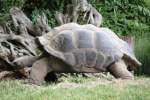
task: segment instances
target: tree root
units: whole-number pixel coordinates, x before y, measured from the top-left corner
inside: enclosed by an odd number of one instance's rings
[[[36,36],[39,36],[45,34],[52,29],[48,26],[48,25],[46,16],[44,14],[38,17],[36,23],[34,24],[33,25],[32,21],[18,8],[15,7],[10,10],[10,15],[12,19],[12,22],[6,23],[2,25],[0,25],[0,62],[0,66],[7,66],[11,67],[12,72],[9,72],[5,71],[0,73],[0,79],[5,76],[6,76],[11,73],[13,73],[14,70],[18,70],[23,68],[24,67],[28,67],[30,66],[16,65],[15,66],[14,61],[18,61],[18,58],[21,63],[20,59],[27,56],[32,57],[38,57],[39,53],[38,54],[39,48],[38,50],[38,45],[35,41]],[[1,68],[0,71],[7,70],[6,68]],[[30,62],[35,60],[34,59],[30,61]],[[4,62],[6,63],[3,63]]]
[[[55,17],[59,25],[60,25],[71,22],[76,22],[82,24],[92,24],[99,27],[101,25],[102,21],[102,15],[93,7],[91,7],[93,6],[86,1],[88,0],[72,0],[72,4],[68,4],[67,6],[67,10],[63,12],[67,12],[63,14],[64,13],[56,12]],[[82,22],[83,21],[85,22]]]

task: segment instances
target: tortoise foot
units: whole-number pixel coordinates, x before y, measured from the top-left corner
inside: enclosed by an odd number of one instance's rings
[[[48,60],[46,57],[44,58],[42,58],[36,61],[33,65],[30,72],[29,79],[29,83],[36,84],[37,85],[41,85],[44,81],[46,74],[47,76],[48,70],[49,68],[47,67],[49,67]]]
[[[108,69],[113,76],[117,78],[125,79],[129,80],[133,80],[134,78],[133,74],[129,71],[128,72],[127,67],[124,61],[123,60],[119,60],[121,61],[116,62],[109,67]]]

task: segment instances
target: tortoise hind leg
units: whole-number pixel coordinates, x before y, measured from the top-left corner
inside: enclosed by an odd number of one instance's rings
[[[130,80],[134,79],[134,77],[132,73],[128,71],[127,67],[124,61],[123,60],[119,60],[121,61],[116,62],[109,67],[108,69],[113,76],[117,78],[126,79],[132,79]]]
[[[29,78],[29,82],[37,85],[41,85],[44,81],[44,79],[47,74],[50,70],[50,67],[48,62],[48,58],[44,57],[46,58],[42,58],[36,61],[33,65],[30,72]]]

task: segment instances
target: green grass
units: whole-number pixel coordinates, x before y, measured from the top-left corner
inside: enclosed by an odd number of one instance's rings
[[[0,84],[0,100],[150,100],[150,78],[149,78],[139,77],[141,78],[136,78],[136,79],[132,81],[114,80],[109,81],[105,79],[100,79],[92,80],[88,79],[88,81],[79,83],[77,82],[63,82],[55,84],[44,85],[42,86],[38,86],[23,84],[23,81],[13,80],[9,80],[1,81]],[[84,77],[83,80],[85,80]]]

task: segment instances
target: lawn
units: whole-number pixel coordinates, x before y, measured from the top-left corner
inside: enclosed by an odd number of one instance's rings
[[[131,81],[119,80],[98,79],[94,78],[96,79],[82,78],[80,77],[79,79],[75,78],[71,78],[64,81],[64,80],[58,83],[44,84],[46,85],[39,86],[24,84],[22,80],[4,80],[0,82],[0,100],[150,100],[150,78],[142,77],[136,77],[136,79]]]

